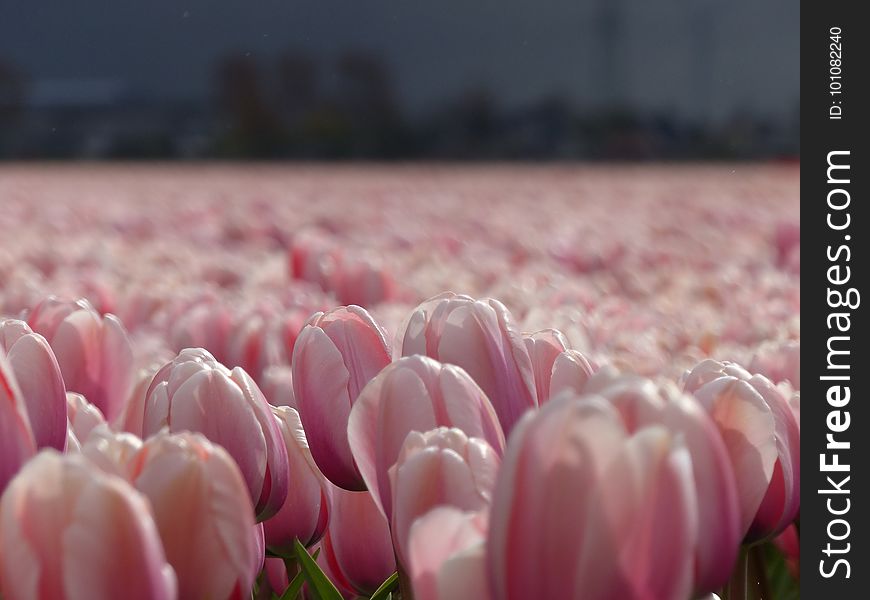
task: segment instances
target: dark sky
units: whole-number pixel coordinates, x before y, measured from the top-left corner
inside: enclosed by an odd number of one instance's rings
[[[660,109],[689,114],[700,111],[721,118],[740,108],[770,114],[796,110],[799,84],[799,3],[789,0],[415,0],[0,0],[0,58],[27,72],[32,80],[91,78],[118,80],[147,96],[165,98],[198,98],[208,94],[216,58],[230,54],[249,55],[265,62],[288,48],[306,51],[326,63],[348,48],[377,52],[391,68],[404,109],[412,113],[432,107],[470,87],[487,87],[508,107],[559,93],[579,105],[600,103],[604,88],[617,89],[627,105],[645,110]],[[602,34],[600,6],[622,7],[614,35]]]

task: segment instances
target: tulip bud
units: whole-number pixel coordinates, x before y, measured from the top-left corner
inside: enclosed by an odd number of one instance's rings
[[[509,434],[514,425],[526,410],[538,406],[532,363],[527,349],[514,327],[510,314],[500,302],[493,299],[481,301],[448,292],[430,299],[417,307],[410,317],[401,337],[401,356],[419,354],[463,368],[480,387],[493,404],[505,434]]]
[[[340,250],[325,233],[314,230],[300,232],[294,236],[288,256],[290,274],[293,278],[316,283],[324,290],[332,289],[332,280],[340,258]]]
[[[335,484],[349,490],[364,490],[362,478],[355,465],[347,439],[348,419],[352,408],[364,386],[390,362],[390,352],[383,332],[364,309],[354,305],[323,313],[315,313],[297,338],[292,359],[292,379],[296,403],[308,438],[312,454],[323,474]]]
[[[262,564],[263,551],[247,489],[238,467],[225,450],[195,433],[163,434],[148,439],[130,464],[130,476],[134,486],[149,499],[168,562],[174,567],[178,580],[179,597],[188,599],[229,598],[244,598],[249,594]]]
[[[273,553],[289,557],[293,552],[294,542],[297,538],[306,548],[320,540],[328,525],[332,485],[328,482],[314,463],[297,410],[287,407],[272,407],[272,411],[280,427],[287,452],[289,469],[287,480],[291,482],[286,499],[280,510],[264,524],[266,544]]]
[[[698,535],[690,456],[680,437],[661,426],[647,426],[632,434],[627,431],[616,409],[599,397],[564,394],[524,417],[511,435],[494,492],[487,545],[487,557],[493,600],[556,598],[594,600],[609,598],[679,600],[689,597],[692,584],[693,549]]]
[[[543,404],[552,397],[567,389],[580,392],[595,370],[587,358],[579,352],[570,348],[566,337],[556,329],[546,329],[524,337],[524,341],[532,363],[539,405]]]
[[[71,314],[79,310],[95,310],[87,300],[82,298],[75,301],[62,300],[54,296],[48,296],[38,303],[27,315],[27,321],[30,328],[50,340],[54,335],[62,322]]]
[[[779,390],[766,378],[760,375],[750,375],[737,365],[705,360],[683,376],[684,388],[695,395],[711,416],[725,443],[735,475],[741,514],[741,526],[748,542],[764,539],[780,532],[797,517],[800,504],[800,461],[799,456],[800,430],[791,408]]]
[[[34,598],[86,598],[96,600],[109,600],[121,597],[144,600],[176,599],[175,575],[167,562],[148,502],[123,479],[105,473],[80,455],[61,455],[52,450],[45,450],[27,464],[11,483],[0,502],[0,591],[6,600],[26,600]]]
[[[93,428],[85,440],[81,442],[80,452],[93,463],[107,473],[113,474],[129,480],[130,476],[130,465],[133,458],[137,455],[143,444],[142,440],[133,434],[123,432],[119,433],[112,430],[104,423]]]
[[[409,575],[412,582],[415,600],[451,600],[459,598],[491,599],[486,572],[485,540],[487,534],[486,513],[464,512],[451,506],[442,506],[433,509],[415,521],[410,530],[409,543]]]
[[[407,550],[410,530],[414,521],[435,507],[445,505],[468,511],[476,511],[488,508],[500,461],[499,457],[484,440],[467,437],[460,429],[440,427],[424,433],[413,431],[408,434],[396,463],[389,471],[393,492],[393,505],[391,528],[394,545],[399,562],[408,567]]]
[[[504,438],[494,410],[483,392],[461,368],[451,365],[443,365],[432,359],[416,355],[399,359],[386,368],[366,386],[353,408],[348,424],[348,436],[356,463],[368,489],[388,519],[392,516],[392,497],[388,471],[398,460],[403,443],[411,431],[426,431],[439,427],[456,427],[469,436],[485,440],[500,457],[504,447]]]
[[[171,348],[179,351],[186,348],[203,348],[220,360],[227,360],[227,342],[233,323],[233,317],[229,309],[211,299],[205,298],[197,301],[188,306],[179,314],[169,320],[168,337]]]
[[[370,259],[358,257],[353,259],[347,258],[340,263],[332,280],[332,288],[328,291],[333,291],[339,302],[346,304],[354,304],[367,307],[371,307],[396,297],[395,282],[391,274],[380,265]]]
[[[139,437],[143,437],[143,421],[147,399],[147,392],[155,375],[161,365],[140,368],[135,375],[133,384],[123,411],[117,417],[113,424],[114,428],[131,433]]]
[[[674,434],[681,435],[691,457],[691,461],[695,502],[698,511],[699,527],[703,533],[698,539],[694,550],[695,560],[694,586],[697,596],[722,587],[730,578],[737,556],[742,535],[736,482],[725,444],[719,436],[715,425],[702,406],[691,396],[681,392],[669,381],[658,386],[648,379],[627,375],[619,375],[613,368],[605,368],[590,379],[584,391],[604,397],[618,411],[627,430],[632,434],[646,426],[663,425]]]
[[[55,355],[67,390],[82,394],[92,403],[111,421],[123,410],[132,381],[134,361],[131,344],[121,323],[113,314],[101,315],[85,300],[74,302],[63,302],[51,297],[35,307],[28,319],[28,325],[47,339]]]
[[[276,328],[274,330],[266,316],[255,311],[251,311],[236,318],[227,338],[225,351],[227,363],[239,366],[249,373],[254,380],[261,384],[264,370],[273,365],[280,364],[283,352],[283,341]]]
[[[143,437],[149,437],[167,426],[171,432],[192,431],[200,432],[213,442],[222,445],[236,461],[246,482],[258,519],[263,520],[274,514],[285,501],[287,494],[287,453],[277,424],[262,393],[245,371],[237,367],[231,371],[219,363],[204,349],[185,349],[172,361],[159,370],[148,389],[143,419]]]
[[[327,562],[329,569],[335,576],[334,580],[339,587],[367,597],[374,593],[383,581],[396,571],[396,564],[387,521],[379,510],[369,492],[355,492],[334,488],[332,511],[329,528],[321,543],[321,557]]]
[[[85,442],[93,429],[102,424],[107,423],[101,411],[80,394],[67,391],[66,398],[69,425],[68,432],[68,436],[76,442],[79,446]]]
[[[67,410],[64,384],[58,363],[47,341],[41,335],[33,333],[24,321],[10,319],[0,322],[0,350],[5,350],[8,362],[17,382],[27,409],[31,427],[38,448],[51,447],[63,452],[66,446]]]
[[[292,371],[290,367],[283,365],[277,365],[268,368],[264,371],[260,388],[270,405],[277,407],[284,406],[290,407],[298,410],[294,394],[292,380]]]
[[[592,363],[580,352],[572,349],[568,349],[560,353],[555,359],[552,366],[548,400],[566,390],[573,390],[576,394],[582,391],[596,370]]]
[[[552,375],[554,362],[559,355],[570,347],[567,338],[559,331],[555,329],[545,329],[529,335],[525,335],[523,340],[531,361],[536,389],[536,395],[540,405],[550,398],[550,382]]]

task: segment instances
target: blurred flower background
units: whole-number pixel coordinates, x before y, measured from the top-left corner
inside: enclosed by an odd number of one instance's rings
[[[800,241],[797,170],[790,166],[184,166],[24,166],[0,167],[4,241],[0,255],[0,338],[4,352],[3,444],[0,561],[4,594],[29,599],[35,581],[65,598],[74,591],[117,594],[119,584],[98,576],[72,582],[57,528],[79,532],[84,544],[118,544],[76,512],[38,532],[25,524],[55,509],[26,499],[53,477],[74,487],[52,488],[52,502],[74,501],[84,485],[121,487],[142,541],[125,538],[137,560],[153,561],[144,597],[241,597],[255,587],[258,597],[296,593],[295,574],[301,568],[310,597],[331,598],[308,577],[314,568],[337,595],[370,597],[398,569],[389,591],[405,598],[512,598],[576,588],[578,597],[678,598],[748,588],[761,597],[792,597],[799,501]],[[66,452],[72,462],[43,458],[45,448]]]

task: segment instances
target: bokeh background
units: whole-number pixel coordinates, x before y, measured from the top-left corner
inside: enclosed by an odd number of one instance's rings
[[[419,160],[574,159],[791,159],[799,154],[799,3],[787,0],[529,0],[349,1],[343,0],[38,0],[2,0],[0,7],[0,159],[194,159],[198,158]]]

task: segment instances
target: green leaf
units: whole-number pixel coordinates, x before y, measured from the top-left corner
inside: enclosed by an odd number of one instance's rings
[[[332,583],[321,570],[315,561],[300,542],[297,539],[294,543],[294,548],[298,558],[301,571],[309,585],[312,592],[316,595],[319,600],[343,600],[342,596]]]
[[[299,572],[293,579],[285,591],[278,600],[296,600],[305,581],[303,572]]]
[[[389,600],[391,597],[391,593],[398,587],[398,572],[394,573],[383,582],[371,597],[370,600]]]
[[[800,596],[800,587],[799,583],[792,575],[788,568],[786,558],[780,550],[772,542],[768,542],[761,548],[766,566],[766,570],[772,598],[779,600],[799,600]]]
[[[305,582],[304,572],[300,571],[293,578],[290,582],[287,588],[278,600],[296,600]],[[311,557],[316,560],[320,552],[320,548],[318,548]],[[290,561],[288,560],[285,566],[289,565]],[[295,559],[291,562],[298,564]],[[290,572],[288,568],[288,577]]]

